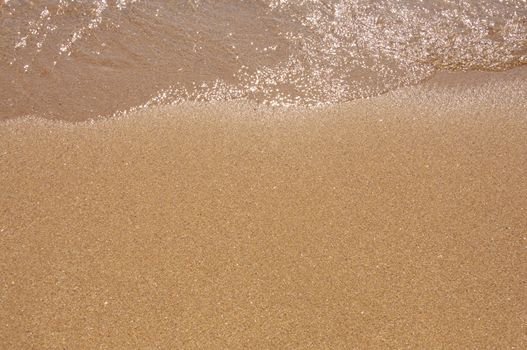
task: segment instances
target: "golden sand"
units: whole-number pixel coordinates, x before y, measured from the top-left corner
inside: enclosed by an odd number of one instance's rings
[[[290,110],[265,110],[245,104],[190,105],[145,111],[125,117],[91,123],[67,124],[33,119],[2,122],[0,131],[0,349],[176,349],[180,348],[225,349],[474,348],[526,348],[527,222],[527,80],[524,75],[493,75],[463,87],[430,84],[344,105],[312,111]]]

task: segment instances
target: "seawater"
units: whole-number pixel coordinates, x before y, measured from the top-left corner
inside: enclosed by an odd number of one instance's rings
[[[269,106],[314,106],[338,103],[377,95],[425,80],[438,71],[504,70],[527,63],[527,4],[525,0],[498,1],[492,0],[435,1],[399,0],[380,1],[360,0],[293,1],[279,0],[189,0],[185,1],[99,0],[42,0],[36,1],[4,0],[0,5],[0,119],[29,115],[74,120],[79,120],[158,105],[177,104],[190,101],[223,101],[245,99]]]

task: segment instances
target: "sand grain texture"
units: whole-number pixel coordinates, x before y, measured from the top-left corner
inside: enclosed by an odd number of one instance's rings
[[[420,87],[317,111],[271,111],[244,104],[190,105],[145,111],[119,119],[77,124],[63,124],[41,120],[15,120],[0,124],[0,345],[1,349],[238,348],[342,349],[347,348],[524,348],[527,344],[525,322],[526,314],[527,153],[526,78],[514,80],[493,80],[465,89],[449,87]]]

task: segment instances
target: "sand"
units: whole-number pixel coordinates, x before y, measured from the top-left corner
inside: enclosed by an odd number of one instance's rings
[[[0,349],[215,349],[486,348],[515,349],[526,348],[527,214],[527,81],[524,68],[507,74],[483,74],[461,86],[441,83],[441,78],[414,88],[408,88],[376,98],[315,110],[272,110],[242,103],[187,105],[148,110],[116,119],[72,124],[33,119],[3,121],[0,132]]]

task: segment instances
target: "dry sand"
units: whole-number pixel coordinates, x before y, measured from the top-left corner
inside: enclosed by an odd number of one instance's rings
[[[4,121],[0,129],[0,349],[166,349],[189,348],[213,349],[476,348],[526,348],[527,214],[527,80],[524,68],[505,74],[482,74],[463,86],[441,83],[441,77],[425,85],[318,111],[266,110],[243,104],[190,105],[140,112],[132,116],[91,123],[63,124],[41,120]]]

